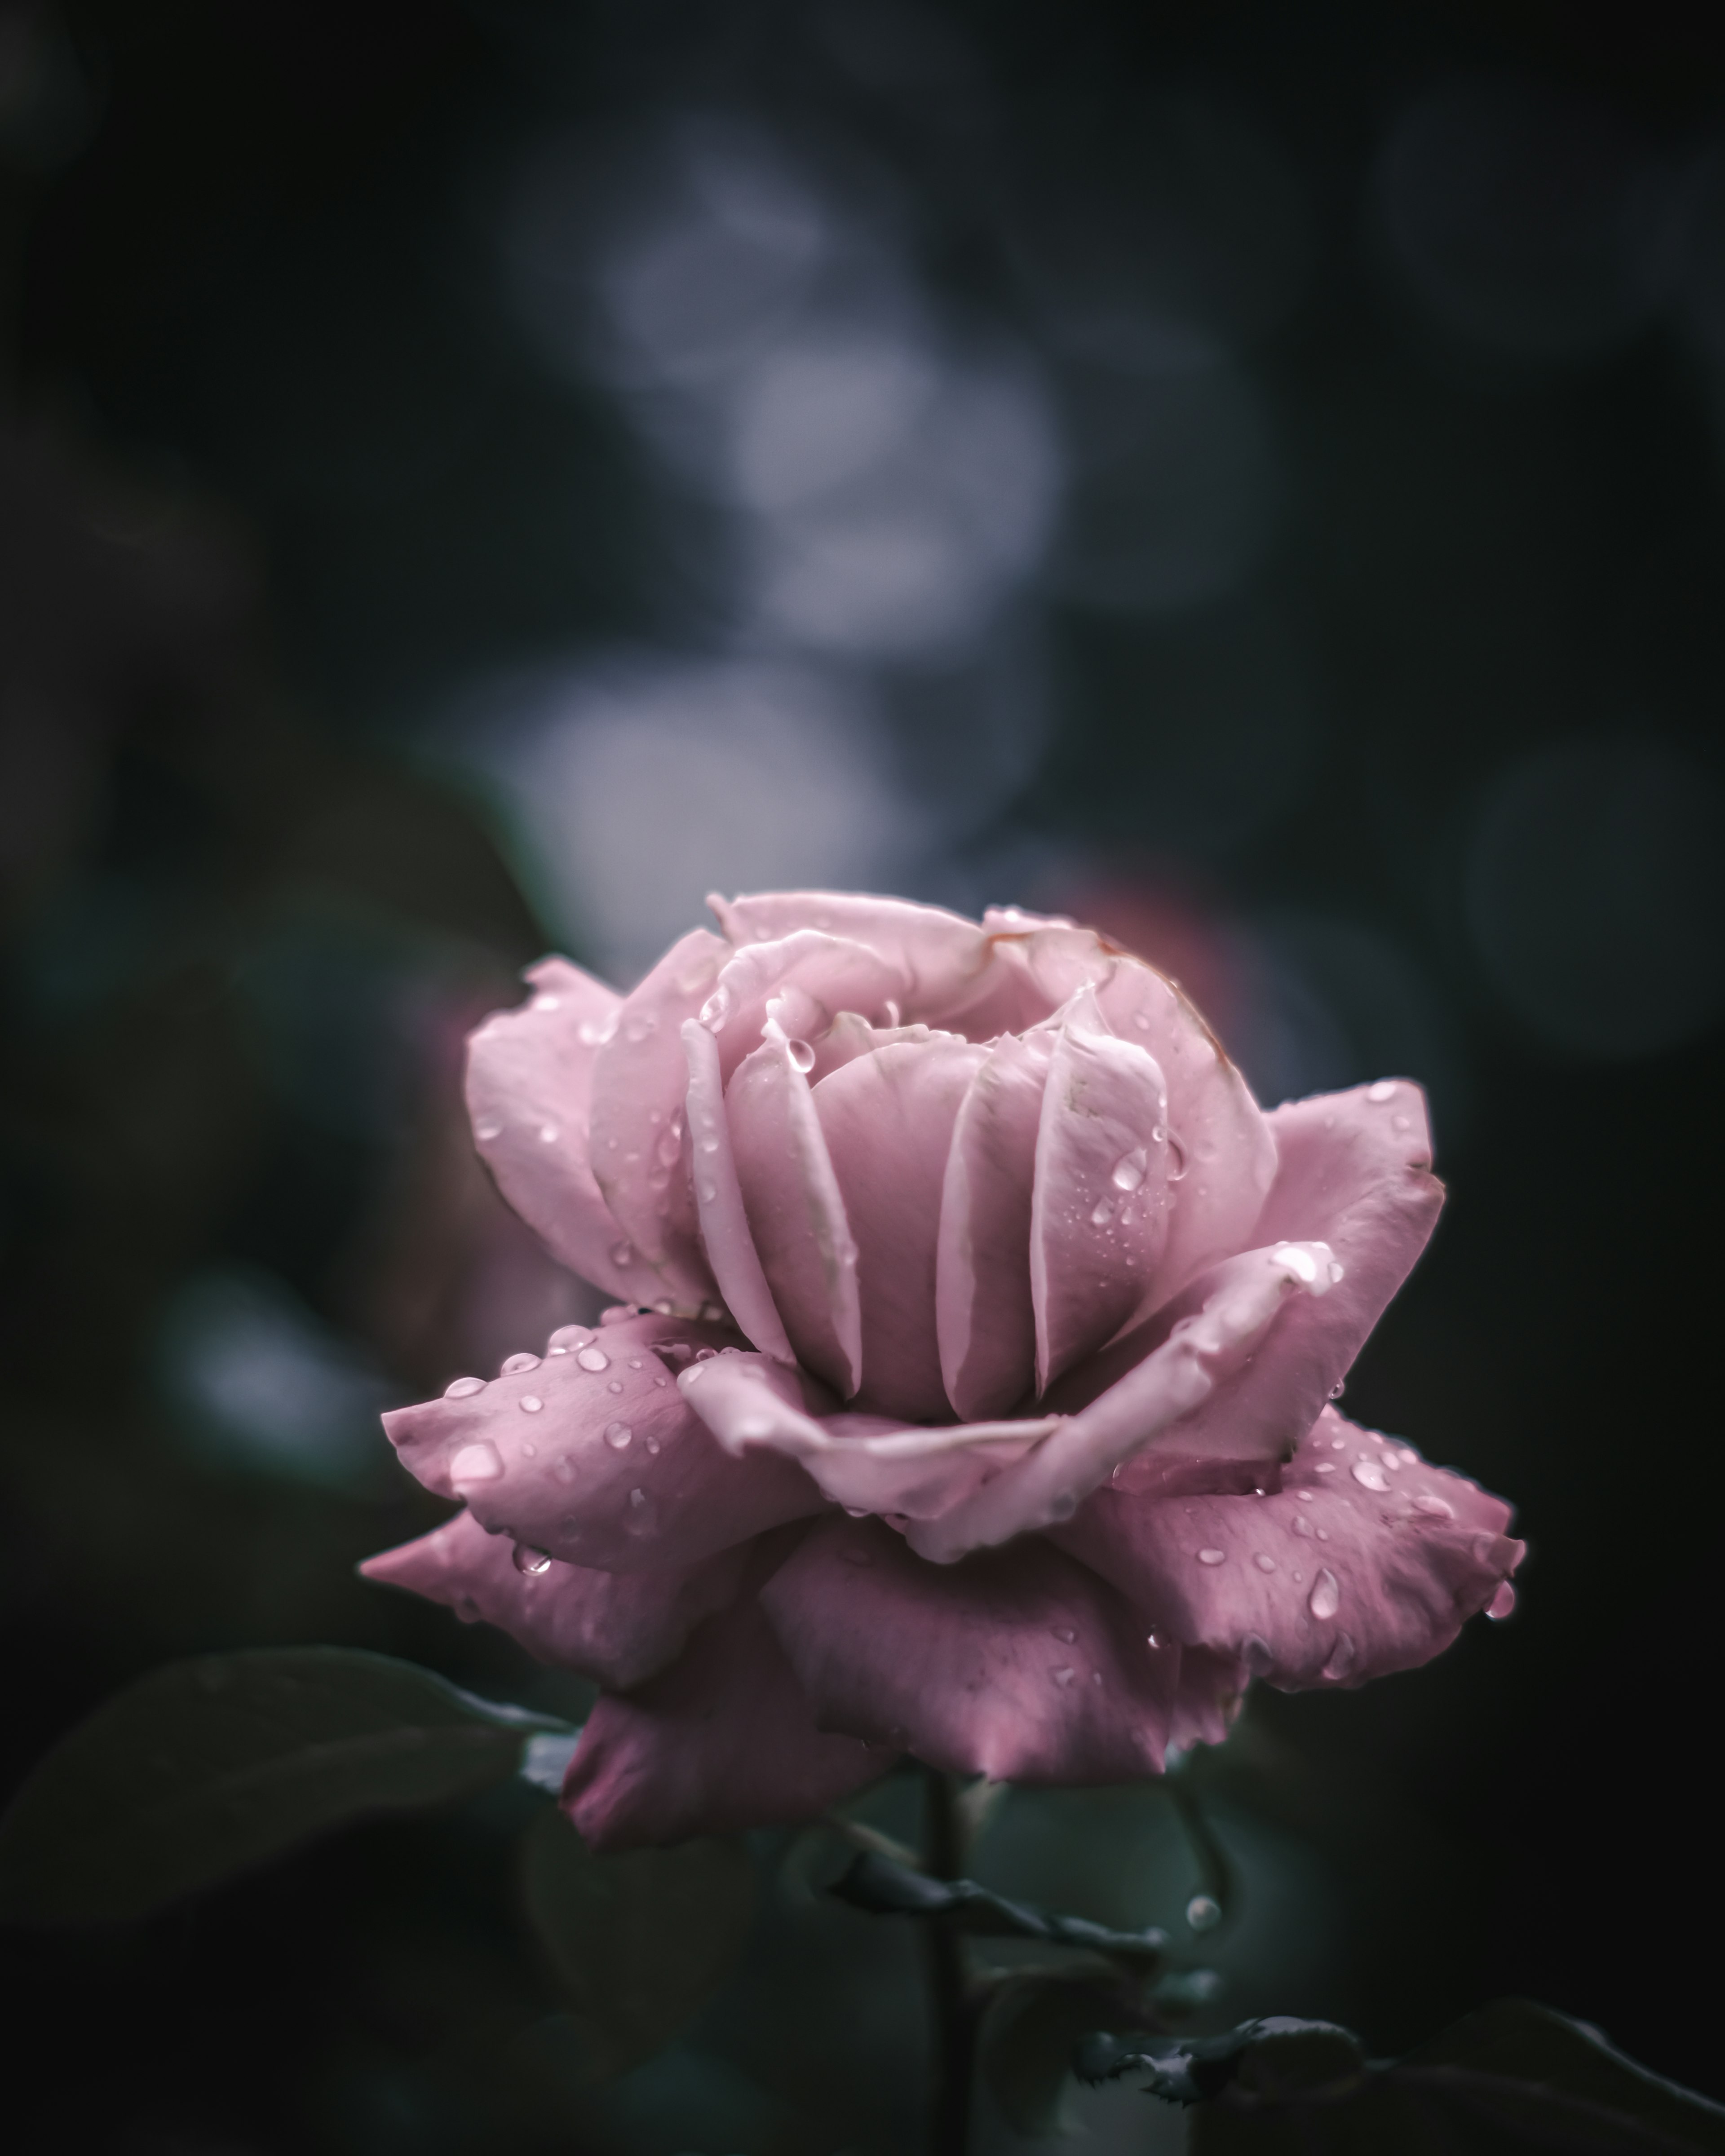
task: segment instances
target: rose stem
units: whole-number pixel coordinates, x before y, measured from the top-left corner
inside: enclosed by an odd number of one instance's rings
[[[934,2086],[929,2147],[932,2156],[968,2156],[974,2058],[979,2016],[971,1993],[963,1934],[949,1917],[939,1917],[924,1926],[934,2027]],[[934,1878],[950,1880],[963,1876],[968,1837],[954,1779],[936,1768],[925,1769],[925,1870]]]

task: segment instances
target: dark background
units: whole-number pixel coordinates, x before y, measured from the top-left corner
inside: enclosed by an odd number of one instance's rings
[[[1389,2051],[1488,1995],[1529,1993],[1588,2020],[1656,2069],[1722,2097],[1713,1960],[1725,1917],[1710,1740],[1720,1655],[1717,1362],[1725,942],[1725,81],[1717,50],[1654,8],[972,6],[140,0],[0,9],[0,1333],[8,1782],[105,1692],[169,1655],[321,1639],[404,1653],[499,1697],[575,1699],[500,1641],[354,1580],[352,1563],[433,1518],[384,1455],[374,1418],[588,1306],[505,1215],[468,1157],[456,1097],[461,1033],[550,945],[625,980],[686,917],[702,889],[814,878],[1081,911],[1187,978],[1269,1100],[1404,1070],[1429,1083],[1451,1202],[1434,1246],[1350,1379],[1348,1407],[1515,1498],[1530,1545],[1519,1611],[1424,1671],[1345,1696],[1256,1699],[1211,1779],[1248,1890],[1219,2010],[1342,2014]],[[800,2149],[891,2147],[915,2074],[911,1966],[854,1914],[783,1901],[740,1987],[665,2064],[597,2097],[561,2072],[556,1991],[513,1926],[508,1809],[364,1829],[149,1926],[3,1945],[18,2145],[135,2152]],[[1170,1921],[1189,1890],[1155,1797],[1015,1799],[986,1856],[999,1878],[1109,1917]],[[1147,2146],[1142,2103],[1093,2113],[1106,2147]]]

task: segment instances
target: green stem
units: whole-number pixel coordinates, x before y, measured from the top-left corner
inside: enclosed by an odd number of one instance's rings
[[[972,1989],[963,1933],[950,1918],[937,1917],[924,1927],[934,2031],[934,2087],[929,2144],[930,2156],[968,2156],[980,2004]],[[925,1870],[933,1877],[949,1881],[964,1876],[968,1836],[953,1779],[932,1768],[925,1774]]]

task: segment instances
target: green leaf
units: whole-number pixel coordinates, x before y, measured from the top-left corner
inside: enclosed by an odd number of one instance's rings
[[[570,1995],[573,2016],[583,2032],[595,2079],[622,2073],[655,2054],[687,2022],[721,1984],[745,1943],[757,1896],[754,1865],[739,1840],[706,1840],[610,1856],[592,1854],[560,1812],[548,1810],[526,1830],[522,1841],[522,1883],[530,1919]]]
[[[465,1798],[515,1774],[528,1732],[554,1726],[542,1718],[473,1698],[417,1666],[360,1650],[316,1647],[249,1651],[177,1662],[157,1670],[106,1702],[40,1761],[0,1821],[0,1918],[41,1923],[135,1919],[270,1858],[305,1839],[367,1815],[424,1807]]]
[[[1153,1927],[1141,1932],[1119,1932],[1087,1920],[1046,1912],[1008,1900],[968,1880],[940,1881],[875,1854],[860,1855],[828,1891],[836,1897],[870,1912],[950,1918],[962,1929],[978,1936],[1029,1938],[1107,1955],[1139,1967],[1158,1965],[1168,1944],[1166,1933]]]
[[[1003,2116],[1017,2135],[1041,2138],[1066,2130],[1063,2103],[1078,2040],[1103,2021],[1131,2019],[1131,2003],[1118,1985],[1111,1987],[1090,1973],[1040,1972],[1006,1980],[994,1991],[983,2021],[979,2041],[980,2067]]]

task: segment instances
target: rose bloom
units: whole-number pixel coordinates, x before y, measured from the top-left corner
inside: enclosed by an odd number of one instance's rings
[[[1344,1686],[1427,1661],[1478,1610],[1506,1611],[1520,1554],[1505,1503],[1330,1404],[1363,1340],[1429,1238],[1441,1203],[1420,1088],[1392,1080],[1264,1111],[1175,984],[1090,930],[1009,910],[970,921],[933,908],[858,896],[798,892],[711,901],[722,932],[685,936],[626,997],[555,957],[530,969],[531,998],[473,1034],[466,1086],[477,1144],[506,1199],[564,1264],[620,1300],[602,1317],[385,1419],[404,1465],[464,1510],[429,1536],[370,1560],[364,1570],[504,1628],[535,1656],[603,1687],[571,1762],[562,1803],[589,1843],[614,1849],[809,1817],[911,1756],[938,1768],[1037,1784],[1101,1784],[1158,1774],[1168,1748],[1221,1739],[1253,1675],[1285,1689]]]

